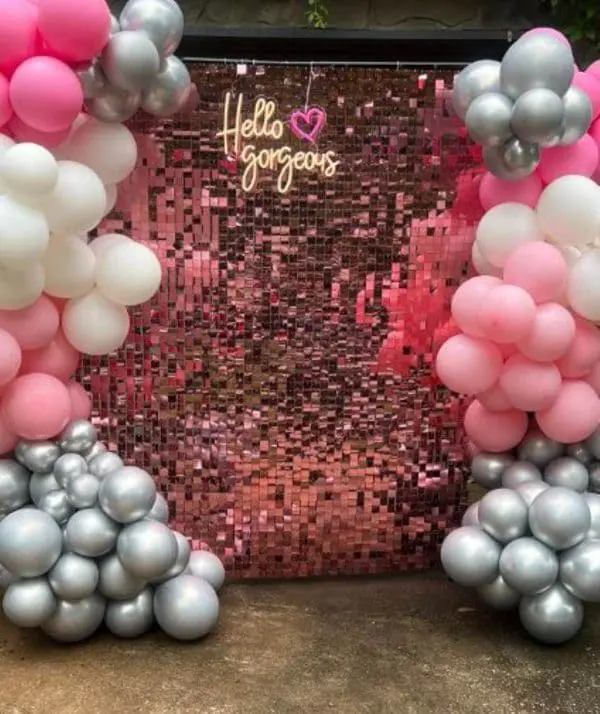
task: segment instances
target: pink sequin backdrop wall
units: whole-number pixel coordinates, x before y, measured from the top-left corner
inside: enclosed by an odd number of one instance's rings
[[[471,162],[464,139],[460,139],[444,117],[443,96],[453,72],[339,67],[314,67],[309,89],[309,68],[196,64],[191,69],[202,101],[196,114],[172,122],[135,124],[140,144],[140,165],[131,181],[121,189],[120,209],[105,223],[104,231],[123,231],[154,246],[164,264],[164,287],[150,306],[137,310],[126,347],[110,358],[85,362],[81,378],[95,396],[95,414],[106,438],[130,460],[152,471],[169,502],[174,527],[222,555],[233,577],[275,577],[384,572],[431,567],[444,534],[453,524],[464,493],[463,454],[458,427],[461,407],[432,377],[432,349],[444,334],[451,293],[466,269],[473,229],[455,207],[457,177]],[[335,177],[319,179],[312,173],[299,174],[289,195],[278,194],[272,172],[261,171],[262,180],[253,194],[242,191],[239,164],[224,155],[220,131],[226,92],[243,93],[249,105],[258,97],[273,98],[283,119],[305,106],[307,102],[325,109],[328,120],[319,137],[319,151],[334,150],[340,163]],[[301,140],[286,141],[299,151]]]

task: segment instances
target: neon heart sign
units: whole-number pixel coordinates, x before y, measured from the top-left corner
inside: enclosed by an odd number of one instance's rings
[[[325,110],[319,107],[312,107],[304,111],[298,109],[292,113],[290,121],[290,127],[295,136],[303,140],[313,143],[316,141],[327,120]]]

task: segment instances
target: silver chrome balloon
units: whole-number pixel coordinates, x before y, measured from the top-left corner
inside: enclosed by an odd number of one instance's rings
[[[560,144],[565,145],[569,145],[577,142],[586,134],[591,124],[593,117],[593,112],[591,103],[587,94],[577,87],[570,87],[563,98],[564,118]]]
[[[103,558],[99,564],[99,591],[102,595],[111,600],[129,600],[136,597],[145,587],[147,583],[143,580],[135,577],[125,569],[121,562],[115,553],[111,553]]]
[[[89,472],[100,480],[102,480],[109,474],[123,467],[123,461],[118,455],[112,452],[106,451],[97,455],[89,461],[88,468]]]
[[[490,92],[481,95],[472,101],[465,116],[465,124],[472,140],[484,146],[499,146],[505,143],[513,134],[511,127],[511,118],[513,111],[512,101],[503,94]]]
[[[544,472],[544,480],[551,486],[568,488],[578,492],[582,493],[587,489],[589,480],[588,470],[584,464],[568,455],[554,460],[547,466]]]
[[[214,589],[206,582],[191,575],[184,574],[168,581],[157,588],[154,597],[154,612],[158,624],[164,632],[175,639],[189,641],[202,638],[213,630],[218,622],[219,614],[219,600]]]
[[[151,581],[154,584],[161,583],[182,573],[188,567],[191,551],[191,547],[187,538],[183,535],[175,531],[172,531],[177,541],[178,553],[174,564],[165,574]]]
[[[521,623],[528,633],[538,641],[548,644],[560,644],[569,640],[577,634],[581,627],[584,613],[581,601],[568,592],[563,586],[557,583],[549,589],[540,594],[522,598],[519,608]]]
[[[597,428],[593,434],[584,442],[587,448],[596,460],[600,460],[600,428]]]
[[[51,491],[43,495],[39,500],[37,506],[40,510],[45,512],[49,515],[60,525],[65,524],[75,511],[75,507],[70,502],[65,491],[61,489],[59,490]]]
[[[45,512],[32,508],[23,508],[8,515],[0,521],[0,563],[14,575],[28,578],[43,575],[54,565],[60,555],[62,548],[62,533],[56,522]]]
[[[121,30],[126,31],[142,31],[154,44],[161,55],[165,57],[174,53],[179,45],[183,36],[184,28],[184,15],[177,3],[170,0],[129,0],[123,9],[119,19]]]
[[[65,428],[59,437],[59,443],[62,450],[81,454],[89,451],[96,442],[98,437],[97,430],[88,420],[79,419],[72,422]]]
[[[591,522],[590,527],[586,535],[586,539],[600,539],[600,494],[585,492],[584,497],[590,510]]]
[[[126,600],[109,602],[106,609],[105,618],[106,627],[115,635],[123,638],[137,638],[149,631],[154,623],[153,600],[154,594],[152,588],[146,588],[132,599]]]
[[[538,496],[533,502],[529,510],[529,523],[531,531],[536,538],[555,550],[563,550],[572,547],[584,539],[591,526],[591,516],[588,504],[583,495],[569,489],[558,487],[550,487]]]
[[[157,493],[154,503],[150,511],[147,515],[146,518],[157,521],[164,524],[167,524],[169,520],[169,508],[166,499],[159,493]]]
[[[106,79],[98,62],[94,61],[88,66],[76,71],[77,76],[80,82],[83,91],[84,99],[87,100],[100,96],[106,87]]]
[[[88,471],[87,461],[80,454],[72,453],[64,453],[56,462],[54,468],[54,475],[57,482],[62,489],[66,488],[68,482],[71,478],[80,476]]]
[[[53,442],[47,441],[34,442],[20,441],[16,448],[20,455],[20,462],[31,471],[41,473],[50,472],[61,452],[59,446]]]
[[[67,600],[79,600],[89,596],[95,592],[99,579],[98,567],[94,561],[74,553],[63,553],[48,574],[48,583],[57,597]]]
[[[505,547],[501,555],[499,564],[500,572],[506,583],[522,595],[532,595],[542,592],[553,585],[557,579],[559,568],[559,562],[555,553],[549,548],[534,538],[530,537],[524,537],[513,541]]]
[[[527,171],[529,176],[536,169],[540,160],[540,149],[539,145],[526,142],[515,137],[507,141],[503,148],[504,152],[504,159],[506,166],[516,171]]]
[[[470,526],[479,527],[478,511],[479,507],[479,500],[478,502],[473,503],[468,507],[463,516],[461,522],[461,526]]]
[[[53,473],[33,473],[30,480],[29,487],[31,499],[35,505],[38,505],[41,498],[45,494],[55,490],[60,490],[60,486],[56,480]]]
[[[117,88],[107,86],[99,96],[86,101],[85,105],[89,114],[98,120],[109,123],[122,123],[127,121],[132,118],[141,106],[141,93],[121,90]]]
[[[71,643],[82,641],[93,635],[102,623],[105,612],[105,600],[98,593],[78,601],[58,600],[57,608],[53,616],[42,625],[42,630],[54,640]]]
[[[85,473],[68,480],[66,488],[66,494],[69,501],[75,508],[80,509],[87,508],[97,505],[100,482],[93,474]]]
[[[487,493],[481,500],[478,512],[480,527],[493,538],[501,543],[507,543],[522,536],[527,532],[528,518],[528,506],[518,493],[509,489],[501,488]]]
[[[498,147],[485,147],[483,153],[483,157],[486,168],[495,176],[505,181],[515,181],[520,180],[530,175],[534,172],[537,165],[532,165],[522,168],[517,168],[513,166],[509,166],[506,160],[506,156],[505,145]]]
[[[518,459],[531,462],[539,468],[544,469],[546,465],[563,454],[565,450],[565,446],[558,442],[547,437],[538,429],[532,429],[526,435],[517,449]]]
[[[488,92],[498,92],[500,85],[500,63],[494,60],[479,60],[468,65],[455,77],[452,95],[452,104],[455,112],[460,119],[464,120],[469,107],[476,98]]]
[[[503,488],[515,489],[524,483],[535,481],[542,482],[542,474],[536,466],[526,461],[516,461],[505,469],[502,478],[502,484]]]
[[[543,88],[536,88],[521,94],[515,102],[511,120],[511,127],[515,135],[523,141],[544,146],[551,146],[557,144],[562,134],[564,116],[563,99],[550,90]]]
[[[107,446],[98,440],[88,451],[81,453],[89,464],[95,457],[103,453],[107,452]]]
[[[188,568],[191,574],[207,582],[218,592],[224,584],[225,578],[225,569],[220,559],[214,554],[205,550],[196,550],[191,553],[189,560]]]
[[[504,471],[509,465],[513,463],[514,459],[511,454],[500,454],[481,452],[474,456],[471,463],[471,476],[474,482],[487,489],[493,489],[501,487],[502,483],[502,475]]]
[[[0,517],[12,512],[30,502],[30,492],[29,488],[30,478],[30,474],[28,470],[17,461],[4,458],[0,460]]]
[[[460,527],[449,534],[445,539],[441,548],[441,561],[446,574],[458,584],[469,587],[479,587],[493,582],[499,573],[498,567],[501,550],[501,546],[493,539],[480,529],[472,527]],[[190,568],[195,567],[191,563]]]
[[[529,508],[533,502],[541,493],[549,488],[548,483],[537,481],[532,481],[523,483],[515,488],[515,490],[524,500]]]
[[[117,554],[125,569],[137,578],[148,581],[158,578],[167,572],[174,564],[178,555],[178,546],[176,537],[166,526],[155,521],[143,520],[127,526],[120,532],[117,542]]]
[[[171,116],[178,112],[186,103],[192,90],[192,81],[188,70],[184,63],[176,57],[170,56],[164,61],[158,74],[150,86],[143,92],[142,107],[146,112],[154,116],[161,117]]]
[[[18,627],[29,628],[39,627],[54,614],[57,606],[57,601],[45,577],[37,577],[18,580],[9,585],[3,597],[2,606],[3,611],[8,620]]]
[[[515,610],[518,606],[521,596],[518,592],[506,584],[506,583],[500,574],[492,583],[477,588],[477,592],[482,601],[494,609],[501,611]]]
[[[591,540],[585,540],[572,548],[562,553],[560,559],[560,579],[567,590],[576,597],[587,602],[600,602],[600,538]]]
[[[144,33],[135,31],[123,31],[111,37],[102,54],[100,62],[104,74],[112,86],[128,91],[139,91],[149,87],[159,72],[161,61],[157,48]]]
[[[98,557],[104,555],[114,548],[119,531],[119,525],[112,520],[99,508],[89,508],[77,512],[69,519],[65,531],[65,541],[69,550],[87,557]]]
[[[579,442],[577,443],[567,445],[566,450],[566,455],[574,459],[587,466],[589,466],[594,460],[593,455],[587,447],[586,442]]]
[[[150,511],[156,499],[156,487],[152,478],[146,471],[134,466],[123,466],[122,468],[109,474],[102,480],[98,494],[98,502],[103,511],[112,519],[123,524],[132,523],[145,517]]]

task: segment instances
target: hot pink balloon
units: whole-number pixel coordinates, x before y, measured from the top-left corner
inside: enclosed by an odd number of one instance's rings
[[[600,81],[600,60],[597,60],[587,67],[586,72],[588,74],[590,74]]]
[[[91,413],[92,407],[92,402],[90,394],[85,389],[82,385],[77,382],[73,381],[67,384],[69,394],[71,403],[71,420],[84,419],[88,419]]]
[[[600,359],[600,333],[594,325],[580,318],[575,318],[576,330],[575,335],[569,347],[565,353],[556,363],[564,378],[576,379],[585,376]]]
[[[562,253],[555,247],[543,241],[537,241],[524,244],[513,251],[509,256],[505,264],[503,275],[505,282],[522,288],[528,292],[537,304],[557,299],[563,294],[567,283],[568,275],[568,268]]]
[[[538,27],[527,31],[521,37],[528,37],[538,35],[548,35],[552,37],[558,41],[562,44],[570,48],[571,44],[567,37],[562,33],[554,28],[548,27]]]
[[[495,206],[502,203],[515,202],[525,204],[534,209],[543,189],[542,179],[535,173],[523,179],[515,181],[504,181],[498,178],[488,171],[482,178],[479,189],[479,195],[482,206],[486,211]]]
[[[588,438],[596,429],[600,422],[600,399],[592,387],[584,381],[564,381],[557,399],[550,407],[536,414],[536,419],[540,428],[546,436],[563,443],[574,443]]]
[[[493,412],[485,408],[478,400],[474,400],[467,408],[464,419],[464,427],[467,435],[481,450],[495,453],[512,449],[520,443],[528,428],[528,419],[526,414],[520,410],[500,411]]]
[[[13,115],[12,107],[9,95],[9,83],[6,77],[2,74],[0,74],[0,129],[7,124]]]
[[[491,342],[462,334],[452,337],[443,344],[438,353],[436,360],[436,370],[439,378],[450,390],[463,394],[475,394],[486,391],[497,381],[503,362],[502,357],[497,347]]]
[[[48,0],[36,0],[39,13],[38,25],[41,36],[52,52],[69,62],[82,62],[91,59],[100,54],[107,43],[110,35],[111,21],[109,8],[105,0]]]
[[[575,73],[572,83],[572,85],[585,93],[588,97],[592,106],[592,113],[593,119],[597,118],[600,113],[600,80],[592,73],[579,71]]]
[[[511,402],[501,387],[499,383],[497,383],[491,388],[484,392],[477,395],[478,401],[487,409],[491,412],[512,410],[514,408]]]
[[[537,170],[544,183],[548,184],[562,176],[571,175],[579,175],[591,178],[597,168],[599,156],[598,146],[591,136],[587,134],[574,144],[543,149],[540,162]]]
[[[50,438],[55,436],[64,428],[71,418],[72,407],[68,389],[61,381],[49,375],[34,373],[18,377],[9,387],[4,394],[1,407],[3,416],[9,429],[23,439],[37,440]]]
[[[34,6],[22,0],[1,0],[0,5],[0,71],[11,74],[14,69],[25,60],[33,56],[36,48],[37,32],[37,12]]]
[[[4,386],[14,379],[18,373],[21,366],[22,358],[21,348],[15,338],[9,333],[4,330],[0,329],[0,386]]]
[[[479,309],[478,322],[480,327],[489,338],[500,343],[512,343],[524,338],[531,330],[536,314],[536,306],[532,297],[523,289],[517,286],[504,284],[493,288],[485,296]]]
[[[66,64],[55,58],[42,56],[29,59],[19,66],[13,75],[10,84],[10,97],[14,113],[26,124],[40,132],[51,133],[60,132],[69,129],[83,108],[83,92],[80,81],[74,71]],[[86,3],[81,3],[84,8]]]
[[[67,340],[60,328],[51,342],[41,349],[24,352],[21,373],[42,373],[51,375],[62,381],[68,380],[75,372],[79,364],[80,354]]]
[[[59,313],[53,302],[47,296],[43,295],[30,306],[21,310],[12,311],[0,310],[0,328],[10,333],[17,341],[23,350],[32,350],[39,349],[49,344],[56,334],[59,327]]]
[[[549,407],[558,396],[562,383],[561,375],[557,367],[551,363],[543,363],[535,362],[522,355],[517,354],[507,360],[500,375],[499,384],[514,408],[526,411],[535,411]]]
[[[525,356],[533,360],[544,362],[553,362],[564,356],[575,338],[576,330],[575,320],[570,312],[562,306],[556,303],[549,302],[538,306],[533,325],[527,336],[517,343],[518,348]]]
[[[54,149],[61,145],[69,136],[71,130],[67,129],[59,132],[42,132],[27,125],[14,114],[8,123],[7,128],[16,140],[21,143],[25,142],[38,144],[47,149]]]
[[[467,334],[480,337],[484,334],[478,323],[478,315],[481,301],[492,288],[502,284],[501,280],[495,277],[486,275],[481,275],[472,278],[463,283],[456,291],[452,299],[451,308],[452,316],[457,326]]]
[[[4,455],[10,452],[12,452],[18,440],[18,438],[7,426],[1,412],[1,406],[0,408],[0,455]]]

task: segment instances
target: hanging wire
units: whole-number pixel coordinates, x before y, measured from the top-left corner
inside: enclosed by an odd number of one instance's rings
[[[376,67],[414,68],[423,67],[433,70],[448,67],[464,67],[466,62],[441,62],[437,61],[427,62],[370,61],[316,60],[307,61],[300,60],[296,61],[251,59],[231,58],[216,58],[206,57],[186,56],[181,59],[187,62],[194,62],[210,64],[242,64],[269,66],[288,66],[292,67],[303,66],[311,67],[320,66]]]

